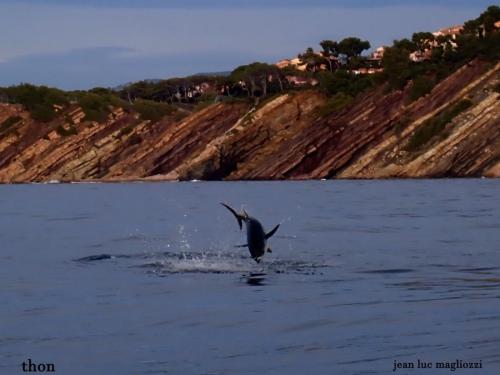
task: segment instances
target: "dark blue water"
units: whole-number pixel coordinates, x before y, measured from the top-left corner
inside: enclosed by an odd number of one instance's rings
[[[387,374],[393,371],[394,363],[481,361],[483,369],[459,369],[456,374],[500,374],[500,180],[420,180],[416,181],[340,181],[330,182],[98,184],[0,186],[0,374],[22,374],[21,363],[30,358],[36,363],[54,363],[58,374]],[[226,202],[259,218],[267,230],[281,222],[280,230],[269,240],[273,251],[257,265],[246,250],[232,247],[246,242],[233,216],[218,203]],[[418,370],[397,370],[396,374],[451,373],[450,369]]]

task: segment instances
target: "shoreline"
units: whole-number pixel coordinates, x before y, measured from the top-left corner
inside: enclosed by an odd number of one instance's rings
[[[57,180],[43,181],[27,181],[5,182],[0,182],[0,186],[11,185],[60,185],[83,184],[111,184],[154,183],[236,183],[241,182],[250,183],[254,182],[257,183],[261,182],[268,183],[277,183],[281,182],[286,183],[320,182],[349,181],[358,181],[362,182],[375,181],[411,181],[456,180],[500,180],[500,176],[488,177],[490,176],[480,176],[462,177],[411,177],[389,178],[344,178],[322,179],[250,179],[228,180],[182,180],[166,178],[146,178],[102,179],[76,180],[61,181]]]

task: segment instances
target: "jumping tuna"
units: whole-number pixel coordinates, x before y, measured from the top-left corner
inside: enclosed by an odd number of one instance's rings
[[[247,236],[247,244],[238,246],[239,247],[248,247],[252,258],[258,263],[260,262],[263,255],[267,252],[272,252],[270,248],[267,245],[267,241],[271,236],[275,234],[281,224],[276,225],[271,231],[266,234],[262,225],[258,220],[250,216],[242,209],[242,213],[238,213],[227,204],[220,203],[225,207],[234,215],[238,222],[241,231],[242,228],[242,223],[244,222],[246,226]]]

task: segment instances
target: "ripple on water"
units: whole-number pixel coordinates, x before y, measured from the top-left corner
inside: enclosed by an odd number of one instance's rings
[[[186,253],[159,252],[155,253],[145,253],[129,255],[121,254],[98,254],[82,257],[74,261],[85,264],[90,264],[112,260],[119,260],[128,261],[130,267],[144,269],[150,274],[163,275],[185,273],[209,273],[213,274],[236,273],[246,273],[249,278],[250,282],[260,282],[259,277],[266,273],[320,274],[322,269],[334,267],[332,263],[316,263],[297,260],[265,259],[259,264],[254,263],[249,257],[226,252],[192,252]]]
[[[473,267],[471,268],[465,268],[457,269],[456,272],[464,272],[473,273],[486,274],[490,274],[493,273],[489,271],[496,271],[500,270],[500,267]]]
[[[81,214],[83,215],[79,215],[64,217],[54,217],[45,219],[46,221],[51,222],[71,222],[89,220],[94,218],[94,216],[90,214]]]
[[[372,270],[360,271],[360,273],[373,274],[397,274],[414,272],[415,271],[414,269],[404,268],[395,268],[393,269],[378,269]]]

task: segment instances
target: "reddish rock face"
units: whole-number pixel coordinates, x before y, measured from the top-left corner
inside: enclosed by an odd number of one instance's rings
[[[64,133],[69,113],[78,113],[79,107],[64,108],[57,119],[48,124],[36,123],[20,106],[0,104],[0,125],[10,118],[15,118],[8,127],[0,128],[0,182],[155,179],[293,179],[481,176],[500,177],[500,104],[498,86],[500,79],[499,66],[492,67],[477,61],[465,66],[437,85],[430,94],[412,103],[408,99],[409,89],[388,93],[382,87],[359,96],[349,107],[327,116],[321,115],[326,98],[316,91],[302,91],[267,99],[255,107],[242,103],[218,103],[180,119],[169,115],[156,123],[140,120],[136,114],[115,109],[105,123],[83,121],[71,125],[72,133]],[[468,107],[449,122],[442,131],[411,152],[408,145],[414,134],[428,124],[428,120],[440,115],[465,99],[469,102]]]
[[[390,130],[371,144],[365,152],[336,173],[336,177],[345,178],[433,177],[469,177],[485,175],[500,159],[500,104],[497,89],[500,77],[499,71],[500,65],[489,69],[484,63],[474,62],[464,67],[442,82],[428,95],[408,106],[400,109],[388,124]],[[417,131],[425,127],[429,121],[458,106],[466,100],[469,106],[452,119],[441,132],[417,149],[408,151],[409,142]]]
[[[432,93],[408,105],[409,89],[386,94],[383,87],[357,98],[351,107],[321,119],[318,111],[326,99],[314,92],[302,92],[277,98],[249,114],[231,129],[208,146],[202,156],[186,159],[179,171],[180,178],[273,179],[368,178],[464,176],[496,175],[498,169],[492,168],[500,159],[499,93],[495,91],[499,80],[499,66],[488,69],[486,64],[475,62],[464,67],[436,86]],[[471,102],[471,106],[447,124],[445,130],[417,150],[410,152],[405,151],[415,131],[425,125],[425,120],[432,118],[465,98]]]

